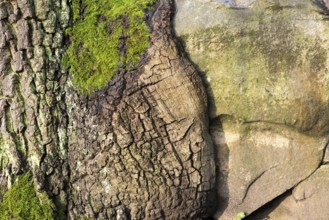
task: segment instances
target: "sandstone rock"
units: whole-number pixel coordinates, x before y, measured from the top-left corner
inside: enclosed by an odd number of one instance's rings
[[[324,164],[329,163],[329,151],[328,146],[327,144],[326,149],[324,153],[323,162]]]
[[[250,8],[240,10],[215,8],[213,4],[196,1],[177,0],[176,31],[183,41],[192,59],[206,74],[209,81],[212,98],[214,102],[211,116],[215,117],[222,114],[228,114],[245,121],[271,121],[277,123],[290,125],[304,132],[311,132],[318,135],[328,132],[329,108],[327,104],[329,99],[329,89],[326,85],[328,82],[326,68],[329,64],[327,55],[328,39],[326,34],[329,30],[321,15],[314,12],[310,1],[285,1],[285,4],[273,4],[269,1],[263,6],[259,3]],[[207,11],[205,18],[201,15]]]
[[[235,1],[177,0],[177,13],[175,17],[175,29],[191,58],[203,73],[208,86],[208,93],[210,97],[213,139],[217,147],[218,184],[219,202],[219,209],[216,216],[220,219],[230,219],[239,212],[244,211],[249,214],[293,187],[317,169],[322,159],[327,140],[326,136],[329,130],[329,81],[328,72],[329,62],[327,50],[329,43],[329,27],[324,19],[323,7],[318,7],[310,1],[304,0],[273,1],[269,0],[257,1],[247,0]]]
[[[298,214],[299,218],[304,219],[311,219],[324,220],[329,218],[329,184],[329,165],[324,165],[317,170],[314,174],[298,185],[293,191],[293,196],[297,203],[297,207],[296,211]]]
[[[223,118],[221,120],[223,129],[219,130],[213,129],[213,135],[216,146],[219,150],[216,160],[220,161],[219,167],[220,173],[218,184],[218,194],[220,198],[218,211],[216,217],[220,219],[231,219],[238,213],[243,211],[249,214],[265,204],[293,187],[297,183],[306,178],[318,168],[323,156],[323,150],[327,142],[327,138],[321,138],[304,135],[285,126],[261,122],[246,124],[231,119]]]
[[[211,0],[209,1],[218,4],[216,5],[221,5],[226,7],[241,8],[249,7],[253,5],[258,0]]]
[[[259,217],[254,219],[259,220],[268,218],[272,219],[289,220],[307,220],[311,219],[318,220],[325,220],[329,219],[329,177],[329,165],[325,165],[320,167],[317,171],[304,181],[297,186],[293,191],[292,195],[291,195],[286,198],[272,211],[266,216]]]

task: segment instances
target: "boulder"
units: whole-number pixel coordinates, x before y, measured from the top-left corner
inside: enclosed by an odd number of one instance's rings
[[[327,24],[325,2],[316,4],[308,0],[238,0],[176,0],[177,11],[174,24],[175,30],[191,59],[200,70],[204,77],[210,99],[210,112],[212,136],[216,147],[217,175],[219,206],[215,217],[219,219],[230,219],[242,211],[250,214],[283,193],[291,189],[310,175],[318,168],[323,158],[329,129],[329,76],[328,72],[329,62],[327,49],[329,45],[329,28]]]
[[[298,183],[312,174],[318,167],[322,160],[324,147],[325,147],[328,139],[306,135],[281,125],[276,125],[264,122],[244,124],[237,120],[229,117],[221,117],[221,123],[222,129],[220,129],[213,124],[212,129],[212,133],[217,151],[218,178],[217,185],[219,201],[220,203],[216,215],[216,219],[231,219],[238,213],[242,211],[248,215],[275,198],[293,187]]]
[[[311,219],[318,220],[325,220],[329,219],[329,176],[329,165],[323,165],[312,175],[300,184],[293,190],[292,195],[288,196],[269,213],[264,212],[257,215],[252,218],[255,220],[260,220],[268,218],[270,219],[291,220],[307,220]]]

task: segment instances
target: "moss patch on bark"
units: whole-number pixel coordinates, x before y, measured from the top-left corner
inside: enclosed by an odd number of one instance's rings
[[[48,197],[46,193],[39,193],[35,191],[33,179],[32,181],[30,174],[25,174],[20,177],[17,180],[10,189],[6,192],[4,194],[2,203],[0,205],[0,220],[24,219],[25,220],[49,220],[54,219],[53,210],[53,205],[51,201]]]
[[[150,30],[145,21],[145,14],[157,0],[105,0],[101,1],[87,0],[72,0],[73,14],[73,26],[68,31],[70,38],[71,44],[63,60],[65,67],[70,67],[70,70],[73,74],[73,83],[83,91],[90,93],[105,86],[112,77],[119,71],[124,69],[130,71],[135,68],[142,54],[150,45],[149,40],[150,34]]]

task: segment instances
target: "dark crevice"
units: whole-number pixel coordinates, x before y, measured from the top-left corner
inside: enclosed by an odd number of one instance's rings
[[[327,151],[329,148],[328,149],[329,141],[329,140],[328,140],[323,150],[323,153],[321,161],[321,165],[327,164],[329,161],[325,161],[327,155],[325,154],[329,153]]]
[[[323,165],[325,165],[323,163],[319,163],[318,167],[310,174],[305,178],[301,180],[297,183],[292,188],[288,190],[284,193],[277,197],[273,199],[252,213],[251,214],[247,213],[248,214],[247,218],[244,219],[248,220],[265,220],[269,219],[268,216],[269,214],[279,206],[281,202],[287,198],[287,197],[292,196],[292,192],[295,187],[309,178]],[[327,146],[328,148],[328,142],[327,142],[324,148],[323,153],[323,158],[325,153]]]
[[[279,196],[273,199],[258,209],[252,213],[248,214],[247,212],[248,216],[243,220],[265,220],[269,219],[268,215],[280,205],[282,201],[283,201],[287,198],[292,195],[292,189],[290,189]]]

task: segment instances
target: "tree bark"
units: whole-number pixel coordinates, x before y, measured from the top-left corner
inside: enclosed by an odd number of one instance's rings
[[[15,176],[27,171],[31,171],[40,190],[45,190],[56,203],[57,209],[62,208],[70,219],[83,217],[105,219],[201,219],[211,215],[215,204],[214,196],[215,172],[213,148],[209,132],[206,94],[200,78],[195,68],[182,52],[171,29],[174,4],[172,0],[160,0],[148,17],[148,22],[152,31],[151,45],[140,64],[143,68],[138,68],[132,73],[120,72],[109,82],[107,87],[90,95],[81,94],[72,84],[71,75],[61,67],[61,57],[65,50],[64,30],[68,27],[70,19],[70,7],[68,1],[37,0],[33,2],[28,0],[18,0],[8,1],[0,0],[0,117],[1,123],[0,142],[1,180],[9,186]]]
[[[70,11],[67,1],[38,0],[34,2],[29,0],[22,0],[12,1],[0,0],[0,118],[1,122],[0,139],[1,165],[2,181],[10,185],[16,175],[26,172],[31,171],[40,189],[44,189],[57,201],[67,201],[67,193],[69,186],[69,173],[67,152],[68,146],[67,132],[68,118],[66,103],[65,86],[67,82],[67,73],[63,71],[60,64],[61,56],[64,50],[64,29],[69,25]]]

